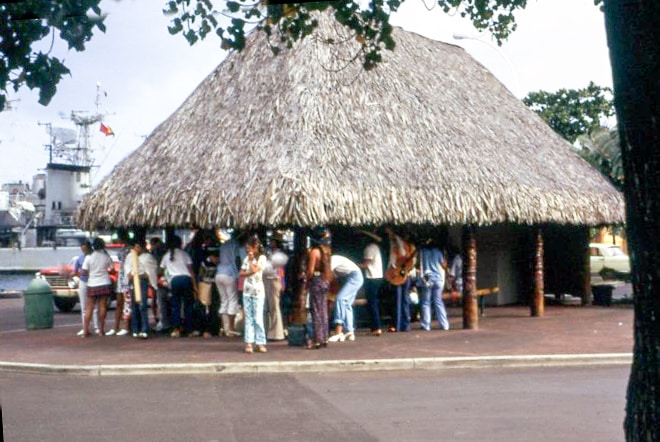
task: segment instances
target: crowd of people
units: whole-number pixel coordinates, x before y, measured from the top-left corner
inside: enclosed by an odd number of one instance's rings
[[[83,244],[75,268],[80,278],[79,291],[83,326],[79,336],[92,337],[92,325],[96,335],[131,335],[138,339],[147,339],[153,333],[166,334],[173,338],[201,336],[207,338],[217,335],[235,338],[242,336],[246,353],[266,353],[268,342],[287,339],[287,327],[292,321],[289,312],[294,301],[293,285],[304,293],[306,301],[305,349],[321,349],[329,344],[356,340],[356,320],[353,307],[359,292],[363,289],[369,310],[371,335],[383,335],[383,318],[390,318],[389,332],[409,332],[415,315],[411,313],[411,304],[419,304],[420,330],[430,331],[433,313],[441,330],[449,330],[449,323],[443,297],[445,291],[462,292],[462,260],[457,248],[449,246],[449,255],[433,237],[413,240],[404,230],[384,229],[389,243],[388,261],[385,267],[381,249],[384,240],[374,231],[356,230],[356,242],[364,246],[359,260],[337,253],[342,247],[333,247],[331,231],[323,226],[311,230],[305,249],[297,259],[289,260],[291,250],[285,251],[282,235],[269,233],[265,245],[259,234],[231,232],[221,229],[197,231],[186,246],[178,235],[170,235],[165,243],[158,237],[146,241],[120,236],[121,249],[116,267],[100,237]],[[113,328],[105,330],[108,301],[114,291],[117,301]],[[151,329],[149,321],[149,301],[156,324]],[[383,312],[383,304],[393,304],[392,312]]]

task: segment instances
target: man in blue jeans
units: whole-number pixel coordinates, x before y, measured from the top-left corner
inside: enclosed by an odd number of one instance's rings
[[[414,244],[410,241],[405,239],[388,226],[385,230],[388,235],[390,248],[389,263],[385,275],[395,294],[395,303],[396,307],[395,320],[395,325],[387,330],[390,332],[410,332],[410,303],[409,292],[411,288],[411,281],[410,274],[414,267],[416,262],[417,250]]]
[[[426,282],[422,290],[420,303],[422,316],[421,321],[421,328],[427,331],[431,331],[431,307],[434,311],[439,324],[439,328],[443,330],[449,330],[449,324],[446,309],[442,298],[442,294],[445,282],[447,264],[444,255],[436,245],[428,243],[420,249],[420,264],[422,276]]]
[[[359,267],[348,258],[338,255],[331,255],[331,268],[335,278],[343,282],[335,297],[334,314],[335,333],[327,340],[330,342],[342,342],[347,340],[351,341],[355,341],[354,325],[353,304],[356,298],[357,294],[363,283],[363,277]]]
[[[382,324],[380,314],[380,303],[379,294],[382,286],[383,278],[383,270],[381,250],[379,244],[383,239],[371,232],[361,230],[360,232],[372,239],[365,248],[363,254],[363,260],[358,266],[364,270],[364,290],[370,312],[372,319],[371,331],[374,336],[380,336],[382,333]]]

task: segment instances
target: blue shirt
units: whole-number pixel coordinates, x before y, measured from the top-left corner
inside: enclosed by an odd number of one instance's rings
[[[219,262],[216,268],[216,275],[220,274],[230,276],[234,278],[239,278],[238,269],[236,263],[236,258],[238,255],[238,245],[235,239],[231,238],[220,245],[219,252]]]
[[[81,254],[76,260],[74,264],[74,272],[76,275],[80,275],[80,280],[84,282],[88,282],[88,276],[86,273],[85,275],[81,274],[82,269],[82,265],[86,256],[85,254]]]
[[[429,274],[442,275],[444,271],[441,267],[441,263],[443,260],[443,253],[439,249],[435,248],[423,248],[420,252],[422,263],[422,274],[424,275]]]

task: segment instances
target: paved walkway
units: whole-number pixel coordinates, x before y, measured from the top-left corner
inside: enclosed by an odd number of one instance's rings
[[[462,330],[462,311],[458,308],[449,308],[451,331],[445,332],[435,330],[428,332],[420,331],[417,322],[410,333],[386,333],[379,337],[371,336],[367,330],[358,330],[356,341],[331,344],[326,349],[310,350],[287,345],[286,341],[268,343],[268,353],[248,355],[242,352],[243,346],[241,338],[173,338],[157,335],[145,340],[116,336],[81,339],[75,335],[79,327],[60,327],[0,334],[0,371],[45,372],[97,375],[175,373],[235,373],[466,367],[577,364],[630,364],[633,344],[633,308],[628,305],[617,305],[610,307],[582,307],[546,306],[544,318],[531,318],[527,307],[490,307],[479,321],[479,330]]]

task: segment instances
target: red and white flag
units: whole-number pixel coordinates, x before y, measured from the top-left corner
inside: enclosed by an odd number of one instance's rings
[[[100,132],[104,133],[106,136],[110,136],[110,135],[114,136],[115,135],[112,129],[108,126],[102,123],[101,122],[100,128]]]

